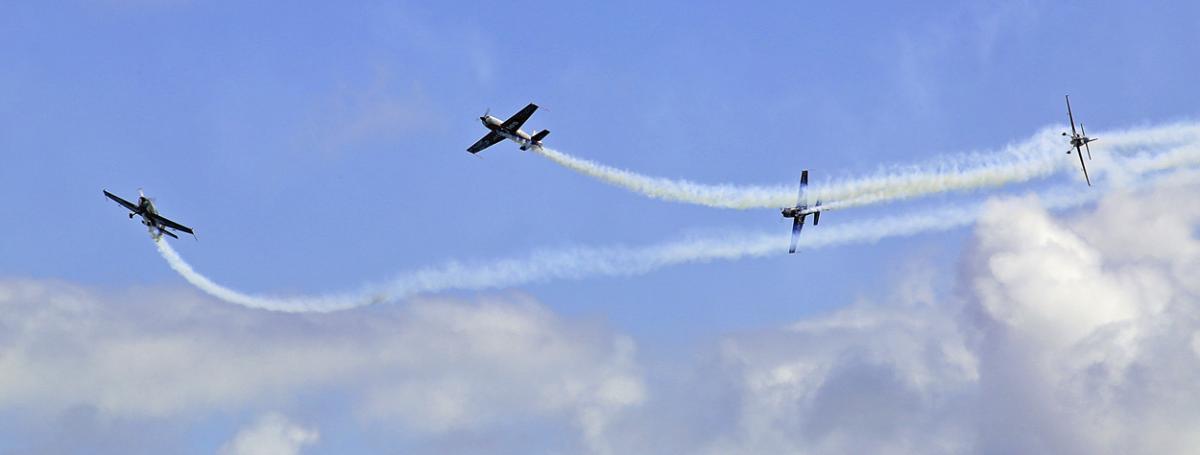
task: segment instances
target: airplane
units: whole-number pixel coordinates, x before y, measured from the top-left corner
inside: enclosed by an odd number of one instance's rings
[[[1098,140],[1098,138],[1090,138],[1086,136],[1086,132],[1081,122],[1079,132],[1076,132],[1075,123],[1073,119],[1073,115],[1069,101],[1069,95],[1066,95],[1066,102],[1072,130],[1070,135],[1064,131],[1061,135],[1070,137],[1070,145],[1074,148],[1076,153],[1079,157],[1087,185],[1090,186],[1090,179],[1087,173],[1086,166],[1083,159],[1081,147],[1087,150],[1088,159],[1091,160],[1090,147],[1086,144]],[[1072,150],[1068,149],[1067,154],[1071,154]]]
[[[132,220],[135,215],[142,216],[142,222],[148,229],[154,239],[158,240],[162,234],[178,239],[177,235],[167,229],[171,229],[195,235],[192,229],[177,223],[159,215],[151,199],[146,197],[139,188],[139,197],[136,205],[119,197],[114,195],[106,190],[103,191],[105,195],[130,211],[129,216]]]
[[[489,115],[489,111],[479,118],[483,125],[491,131],[469,147],[466,151],[475,154],[505,139],[509,139],[519,144],[522,151],[527,150],[531,147],[542,147],[541,140],[549,134],[549,130],[541,130],[531,136],[520,128],[539,106],[531,103],[508,119],[503,121],[496,117]]]
[[[801,176],[800,185],[796,207],[787,207],[781,209],[782,216],[786,218],[792,218],[793,222],[791,240],[789,254],[795,253],[797,246],[798,237],[804,224],[807,215],[813,214],[813,226],[818,225],[821,211],[821,201],[818,199],[812,207],[807,206],[806,190],[808,183],[808,170],[803,170]]]

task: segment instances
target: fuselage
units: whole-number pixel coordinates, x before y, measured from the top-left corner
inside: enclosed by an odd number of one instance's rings
[[[794,218],[808,215],[809,214],[817,213],[821,207],[819,206],[811,208],[805,205],[794,207],[789,207],[781,208],[781,213],[784,218]]]
[[[162,227],[151,218],[144,214],[150,214],[157,215],[158,213],[151,200],[143,196],[139,196],[138,204],[143,213],[142,216],[142,224],[148,227],[149,231],[157,236]]]
[[[158,213],[151,200],[143,196],[139,196],[139,207],[143,210],[149,213],[154,214],[158,214]]]
[[[1077,134],[1070,135],[1069,139],[1071,147],[1076,148],[1082,147],[1091,142],[1095,141],[1097,139],[1085,136],[1081,134],[1075,133]]]
[[[508,131],[503,128],[503,120],[490,115],[486,115],[480,118],[485,127],[523,146],[527,146],[533,143],[530,135],[519,128],[515,131]]]

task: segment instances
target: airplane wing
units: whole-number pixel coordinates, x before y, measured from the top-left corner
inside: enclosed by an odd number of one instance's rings
[[[1065,95],[1067,107],[1068,107],[1068,112],[1072,130],[1073,137],[1076,133],[1075,123],[1073,119],[1073,116],[1069,102],[1069,95]]]
[[[799,206],[804,205],[806,202],[805,194],[806,188],[808,184],[808,170],[803,170],[801,175],[800,184],[798,191],[797,200],[796,204]]]
[[[514,132],[522,126],[534,112],[539,107],[531,102],[530,104],[504,122],[501,127],[507,131]]]
[[[1090,187],[1090,179],[1087,172],[1080,147],[1076,146],[1076,153],[1079,157],[1085,178],[1085,180]]]
[[[166,227],[190,234],[194,234],[192,229],[177,223],[159,215],[155,214],[147,214],[147,216],[151,217],[157,222],[161,224]]]
[[[789,254],[795,253],[797,246],[798,238],[801,232],[803,226],[804,220],[804,215],[793,218],[793,224],[790,245]]]
[[[132,203],[110,193],[104,190],[104,194],[109,198],[115,201],[119,204],[136,214],[141,214],[141,211],[137,205],[132,204]]]
[[[505,137],[495,132],[490,132],[470,146],[467,151],[473,154],[475,154],[503,140]]]

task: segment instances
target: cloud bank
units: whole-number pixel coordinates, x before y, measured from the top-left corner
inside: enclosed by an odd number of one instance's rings
[[[712,367],[700,379],[679,388],[718,397],[693,408],[683,397],[651,399],[651,413],[662,413],[620,428],[635,434],[622,449],[652,446],[679,453],[930,453],[934,454],[991,453],[1071,454],[1192,453],[1200,440],[1200,325],[1200,207],[1193,184],[1134,194],[1126,193],[1105,197],[1094,211],[1058,220],[1032,197],[991,201],[975,230],[975,237],[948,283],[937,283],[948,271],[918,266],[889,291],[824,316],[800,321],[781,328],[726,337]],[[705,405],[728,413],[714,420],[693,417]],[[649,432],[636,429],[650,422],[674,422]],[[685,435],[664,439],[661,434]]]
[[[1152,189],[1109,194],[1092,207],[1062,217],[1036,196],[996,199],[985,205],[966,250],[952,266],[915,261],[896,281],[828,314],[722,336],[713,347],[637,360],[634,340],[592,323],[559,317],[540,304],[519,296],[473,302],[420,299],[407,306],[382,306],[322,315],[283,314],[215,304],[193,293],[151,289],[105,292],[54,282],[7,280],[0,283],[0,406],[23,421],[51,422],[82,407],[108,419],[191,422],[197,416],[237,412],[261,417],[217,442],[229,450],[253,442],[319,448],[345,418],[414,453],[478,452],[689,453],[982,453],[1086,454],[1191,453],[1200,438],[1200,270],[1200,188],[1188,179],[1169,178]],[[0,439],[19,450],[27,435],[0,421]],[[70,426],[57,429],[62,440],[77,430]]]
[[[112,294],[56,282],[7,280],[0,282],[0,407],[24,421],[43,422],[46,432],[71,431],[58,425],[62,416],[83,408],[106,419],[117,419],[135,425],[247,410],[299,412],[310,399],[334,393],[341,400],[326,412],[350,414],[368,427],[401,429],[411,438],[494,432],[522,422],[540,422],[597,451],[611,419],[643,400],[644,386],[636,370],[634,342],[591,322],[564,320],[528,298],[519,296],[479,301],[417,300],[408,305],[316,317],[280,314],[217,304],[191,293],[144,289]],[[271,417],[250,428],[227,446],[232,453],[261,441],[291,440],[297,448],[316,438],[316,431]]]

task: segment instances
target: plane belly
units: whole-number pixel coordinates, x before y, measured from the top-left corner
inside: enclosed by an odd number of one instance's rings
[[[500,134],[506,138],[513,141],[522,146],[527,145],[530,141],[527,137],[523,137],[517,134],[505,131],[501,131]]]

